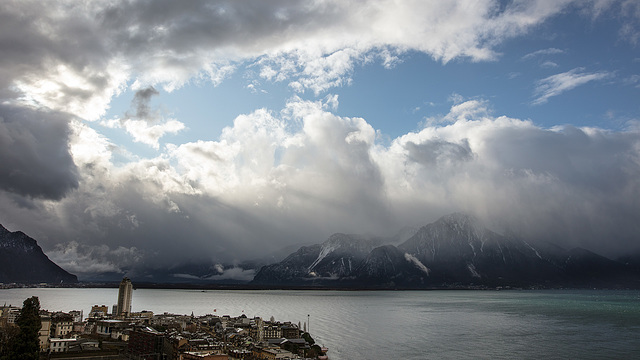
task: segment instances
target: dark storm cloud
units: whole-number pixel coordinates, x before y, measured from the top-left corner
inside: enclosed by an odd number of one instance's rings
[[[0,8],[0,48],[2,52],[0,59],[0,91],[7,91],[12,81],[26,75],[35,75],[50,71],[52,66],[62,63],[75,69],[81,70],[88,65],[100,66],[105,64],[108,59],[107,53],[103,41],[98,40],[95,26],[86,15],[79,9],[70,8],[71,13],[64,15],[65,21],[60,21],[51,15],[50,11],[43,11],[43,4],[39,2],[21,1],[5,1]],[[93,81],[98,85],[105,80],[99,76],[88,80]]]
[[[613,133],[601,130],[580,129],[567,125],[560,131],[505,129],[497,131],[488,139],[485,156],[493,162],[498,163],[505,172],[503,190],[513,192],[511,200],[496,202],[493,211],[512,226],[520,226],[520,230],[534,238],[552,241],[567,246],[582,246],[608,254],[618,254],[632,249],[640,250],[640,223],[637,219],[640,209],[640,139],[638,132]],[[503,182],[497,178],[496,183]]]
[[[92,67],[99,68],[106,63],[105,52],[101,41],[95,41],[94,28],[84,15],[65,14],[73,21],[58,21],[37,2],[5,1],[0,7],[0,104],[0,189],[22,196],[57,200],[79,185],[77,170],[69,151],[70,128],[69,123],[74,116],[64,113],[63,106],[40,106],[50,100],[47,105],[78,103],[90,100],[95,94],[95,89],[73,87],[57,81],[54,92],[50,92],[37,99],[26,92],[25,87],[31,86],[35,89],[45,91],[38,82],[50,80],[49,73],[59,71],[58,65],[63,64],[67,68],[83,74],[85,82],[97,88],[103,88],[110,77],[101,71],[92,71]],[[30,199],[16,201],[16,204],[28,204]]]
[[[473,154],[469,146],[468,140],[465,139],[459,144],[454,143],[438,139],[433,139],[418,145],[413,142],[407,142],[406,147],[409,152],[409,158],[414,161],[428,166],[431,165],[436,165],[444,163],[455,164],[455,163],[468,161],[473,158]]]
[[[69,134],[68,119],[63,115],[50,112],[0,105],[0,165],[0,189],[20,194],[24,196],[59,200],[68,192],[78,186],[77,170],[68,148]]]
[[[348,15],[339,11],[340,6],[334,6],[310,3],[302,4],[296,1],[280,0],[267,2],[254,0],[240,4],[234,1],[192,1],[181,3],[169,0],[158,1],[135,1],[123,3],[115,3],[97,14],[102,28],[110,30],[118,44],[125,47],[129,53],[143,53],[150,50],[167,49],[177,58],[181,54],[194,54],[194,43],[203,48],[231,48],[240,47],[248,50],[261,51],[265,48],[322,27],[327,28],[339,23]]]
[[[549,174],[561,181],[583,190],[605,193],[613,193],[630,185],[635,185],[638,178],[634,176],[640,172],[640,164],[638,163],[637,134],[631,133],[612,133],[596,130],[591,132],[571,126],[566,126],[560,131],[523,131],[519,129],[506,129],[496,132],[489,141],[487,156],[499,162],[507,169],[522,170],[526,169],[538,174]]]
[[[136,108],[135,117],[139,119],[148,119],[151,115],[151,109],[149,104],[152,97],[158,95],[159,93],[154,87],[149,87],[136,92],[132,103]]]

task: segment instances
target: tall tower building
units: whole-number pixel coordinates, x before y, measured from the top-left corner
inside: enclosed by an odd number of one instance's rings
[[[120,282],[119,289],[116,316],[122,316],[127,317],[131,312],[131,308],[132,292],[133,290],[131,280],[126,277]]]
[[[264,324],[262,318],[258,318],[257,325],[257,334],[258,342],[263,342],[264,340]]]

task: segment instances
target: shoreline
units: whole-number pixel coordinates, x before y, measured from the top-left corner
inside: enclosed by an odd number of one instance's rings
[[[245,284],[205,284],[183,283],[142,283],[136,283],[134,289],[165,289],[213,291],[217,290],[262,291],[268,290],[297,291],[440,291],[444,290],[509,291],[564,290],[640,290],[633,287],[609,287],[587,286],[531,286],[527,287],[503,286],[465,285],[456,284],[440,286],[422,287],[387,287],[365,286],[356,287],[344,286],[315,286],[293,285],[267,285]],[[0,289],[33,288],[97,288],[118,288],[119,282],[79,282],[71,284],[50,284],[46,283],[30,284],[16,283],[0,284]]]

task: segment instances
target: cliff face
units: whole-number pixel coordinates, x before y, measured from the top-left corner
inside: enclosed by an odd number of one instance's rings
[[[77,277],[61,268],[50,260],[44,253],[36,241],[20,231],[12,232],[0,225],[0,282],[7,283],[73,283],[77,282]]]

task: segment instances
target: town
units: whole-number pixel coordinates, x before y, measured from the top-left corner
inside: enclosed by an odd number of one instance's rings
[[[82,309],[67,312],[40,310],[39,346],[41,359],[91,359],[114,360],[118,359],[171,360],[298,359],[327,359],[327,348],[317,345],[307,330],[307,323],[279,322],[272,317],[267,321],[259,317],[249,318],[244,314],[237,316],[210,314],[199,316],[167,313],[155,314],[151,311],[131,312],[133,287],[130,279],[124,278],[119,286],[117,304],[110,309],[105,305],[94,305],[85,319]],[[4,304],[0,309],[0,329],[4,341],[17,327],[17,320],[23,308]],[[5,344],[0,339],[0,347]]]

